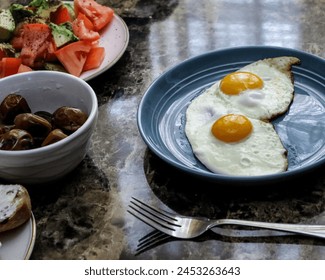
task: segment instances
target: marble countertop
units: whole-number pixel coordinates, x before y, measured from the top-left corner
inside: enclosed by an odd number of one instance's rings
[[[113,67],[89,82],[97,94],[99,103],[99,118],[88,155],[74,171],[59,182],[38,186],[28,186],[32,198],[33,210],[37,223],[37,237],[31,259],[274,259],[325,259],[324,240],[263,230],[231,228],[219,228],[193,240],[178,240],[170,238],[159,244],[154,244],[147,250],[137,252],[138,243],[141,238],[153,232],[152,228],[131,216],[126,210],[131,197],[136,197],[155,205],[184,214],[217,218],[233,218],[291,223],[325,223],[325,181],[324,168],[296,182],[290,182],[277,186],[261,186],[257,188],[232,188],[221,185],[202,182],[181,174],[150,152],[140,136],[136,120],[137,108],[143,94],[152,82],[169,68],[186,59],[209,51],[232,47],[259,45],[277,46],[297,49],[325,58],[325,2],[321,0],[254,0],[207,0],[203,1],[191,0],[125,0],[97,0],[112,7],[126,21],[130,34],[130,41],[125,53]]]

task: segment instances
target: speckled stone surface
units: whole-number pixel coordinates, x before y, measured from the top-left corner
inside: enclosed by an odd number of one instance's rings
[[[276,186],[260,186],[256,188],[236,188],[197,181],[173,169],[150,152],[139,135],[136,120],[137,108],[143,94],[151,83],[162,73],[172,66],[188,58],[208,51],[237,46],[266,45],[294,48],[325,58],[325,2],[321,0],[258,1],[214,0],[199,1],[193,0],[139,1],[98,0],[98,2],[109,5],[124,19],[130,31],[130,42],[124,55],[112,68],[89,82],[97,94],[99,103],[99,118],[88,155],[78,168],[61,181],[46,185],[29,187],[33,205],[33,210],[37,223],[37,238],[31,259],[325,259],[324,240],[291,235],[272,231],[232,228],[215,229],[194,240],[183,241],[170,238],[159,244],[154,244],[147,250],[136,252],[139,239],[152,233],[152,229],[126,212],[130,197],[134,196],[158,206],[171,209],[183,214],[206,216],[210,218],[235,218],[276,222],[300,223],[325,223],[325,177],[323,168],[299,181]]]

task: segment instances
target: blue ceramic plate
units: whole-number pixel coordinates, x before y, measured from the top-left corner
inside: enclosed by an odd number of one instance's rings
[[[226,49],[211,52],[191,58],[173,67],[159,77],[146,91],[140,103],[138,110],[138,126],[142,137],[151,150],[162,159],[177,168],[192,175],[215,182],[248,183],[266,181],[277,181],[313,170],[325,164],[325,60],[316,56],[296,50],[277,47],[255,46]],[[207,88],[227,74],[236,70],[256,60],[278,56],[295,56],[301,59],[301,65],[293,67],[295,90],[295,97],[289,111],[284,115],[272,121],[284,145],[288,151],[289,166],[287,171],[279,174],[260,176],[231,176],[213,173],[204,167],[197,159],[193,153],[184,131],[186,110],[191,100],[200,94]]]

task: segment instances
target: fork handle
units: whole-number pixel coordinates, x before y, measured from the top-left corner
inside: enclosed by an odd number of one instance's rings
[[[209,229],[216,226],[225,225],[231,225],[246,226],[250,227],[267,229],[293,233],[318,237],[325,238],[325,225],[312,225],[296,224],[274,223],[262,222],[250,221],[231,219],[221,219],[213,221],[210,225]]]

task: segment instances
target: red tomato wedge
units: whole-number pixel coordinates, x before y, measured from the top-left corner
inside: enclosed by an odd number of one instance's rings
[[[23,64],[21,64],[18,69],[18,72],[16,73],[20,73],[33,71],[33,69],[28,66],[27,66]]]
[[[1,78],[16,74],[18,73],[19,66],[21,65],[21,59],[19,58],[7,57],[5,57],[1,59],[0,64],[0,78]]]
[[[49,43],[48,46],[47,52],[46,54],[45,61],[50,62],[57,61],[57,57],[56,57],[55,53],[57,49],[56,45],[53,39],[54,38],[52,38]]]
[[[13,46],[15,50],[21,50],[23,45],[23,38],[21,34],[21,36],[17,36],[17,35],[13,37],[11,41],[11,45]]]
[[[92,45],[86,41],[77,41],[63,47],[57,50],[55,53],[58,59],[69,73],[78,77],[79,77],[82,71],[88,55],[92,47]]]
[[[105,48],[103,47],[93,47],[90,51],[88,55],[85,63],[83,69],[83,71],[85,71],[97,68],[100,66],[105,57]]]
[[[100,38],[100,34],[96,31],[94,31],[88,28],[86,24],[85,20],[78,16],[73,22],[72,27],[74,33],[80,40],[95,41],[99,40]]]
[[[87,28],[91,30],[94,30],[94,26],[92,22],[90,21],[88,17],[86,17],[83,13],[79,12],[77,18],[84,21],[84,23]]]
[[[23,44],[20,56],[22,60],[22,63],[26,65],[31,67],[35,66],[35,62],[38,58],[38,60],[44,60],[45,58],[48,47],[51,41],[51,31],[49,26],[45,24],[37,23],[32,24],[25,24],[23,27]]]
[[[23,43],[23,24],[19,24],[16,28],[15,33],[14,31],[14,36],[12,37],[11,42],[10,42],[14,49],[18,50],[18,51],[22,49]]]
[[[68,8],[63,5],[61,5],[56,11],[51,13],[50,17],[50,21],[58,25],[67,22],[72,22],[73,19],[72,18],[69,12]]]
[[[0,59],[2,59],[2,58],[7,56],[5,51],[1,49],[0,50]]]
[[[81,12],[82,13],[93,23],[95,32],[100,30],[110,23],[113,18],[114,14],[114,13],[113,9],[107,6],[102,5],[98,3],[94,0],[74,0],[74,6],[76,15]]]

